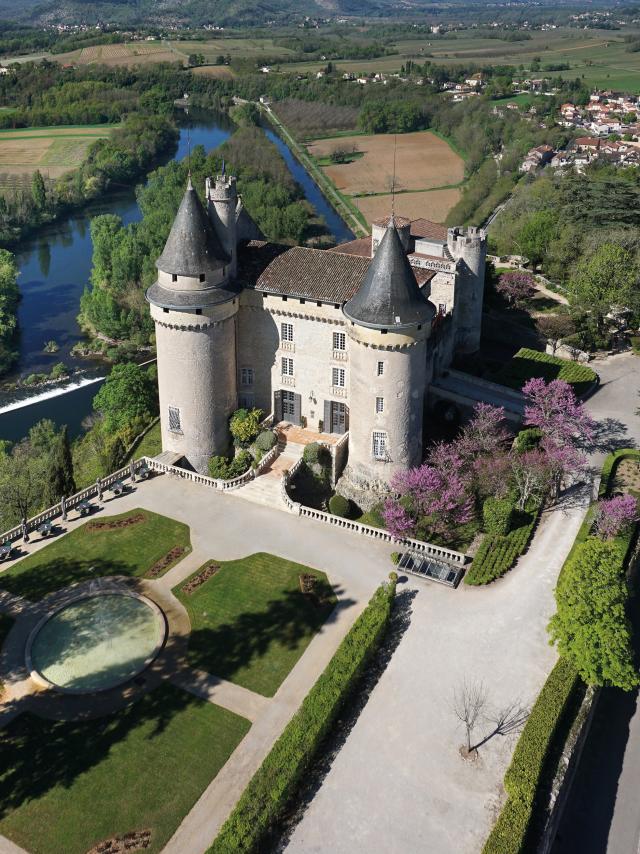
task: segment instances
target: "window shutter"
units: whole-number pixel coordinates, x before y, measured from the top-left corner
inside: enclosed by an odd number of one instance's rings
[[[279,389],[274,392],[274,418],[276,423],[281,422],[283,417],[282,406],[282,393]]]
[[[294,410],[293,423],[297,426],[301,425],[301,394],[294,394]]]
[[[345,403],[345,428],[344,432],[347,432],[349,429],[349,408]]]
[[[324,433],[332,433],[331,407],[331,401],[324,400]]]

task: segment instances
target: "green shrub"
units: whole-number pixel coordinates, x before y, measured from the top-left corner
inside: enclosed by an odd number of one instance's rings
[[[329,465],[330,461],[330,454],[326,447],[316,442],[305,445],[303,453],[303,459],[306,464],[310,466],[315,465],[319,465],[324,467]]]
[[[258,435],[255,441],[255,447],[262,452],[268,452],[277,444],[277,436],[272,430],[265,430]]]
[[[525,550],[531,538],[539,512],[538,508],[531,511],[514,513],[512,528],[506,536],[498,536],[486,534],[464,578],[465,583],[471,585],[479,585],[486,584],[500,577],[513,567],[516,560]]]
[[[233,854],[260,850],[260,845],[265,835],[279,818],[304,779],[310,765],[369,660],[377,649],[387,627],[395,593],[395,581],[379,587],[340,645],[335,654],[253,777],[209,850],[209,854]]]
[[[396,551],[393,551],[390,556],[392,562],[394,565],[398,565],[400,561],[401,557],[401,553]]]
[[[510,764],[504,779],[504,785],[509,797],[492,831],[483,848],[483,854],[521,854],[525,849],[525,842],[537,789],[552,745],[569,704],[581,683],[576,669],[566,659],[560,658],[547,679],[532,709],[518,741]]]
[[[329,500],[329,510],[331,514],[341,517],[346,517],[349,515],[350,507],[350,500],[338,494],[334,494]]]
[[[575,392],[579,395],[585,393],[597,379],[597,375],[591,368],[586,365],[527,348],[521,348],[515,355],[512,360],[504,365],[492,378],[495,381],[510,387],[520,389],[526,381],[534,377],[542,378],[547,382],[556,379],[561,379],[573,386]]]
[[[260,431],[260,419],[262,415],[262,411],[256,408],[249,410],[241,408],[234,412],[230,419],[229,424],[230,431],[236,445],[243,447],[251,443],[258,435]]]
[[[208,468],[209,476],[213,478],[228,480],[237,477],[246,472],[251,465],[253,460],[252,455],[247,451],[242,451],[234,458],[230,459],[223,456],[214,456],[210,458]]]
[[[538,428],[527,428],[520,431],[516,437],[514,443],[514,449],[519,453],[524,453],[538,447],[542,437],[542,431]]]
[[[483,504],[483,526],[486,533],[493,536],[506,536],[509,531],[514,507],[508,498],[500,498],[487,497]]]
[[[634,353],[636,354],[640,354],[640,336],[630,336],[629,340]]]

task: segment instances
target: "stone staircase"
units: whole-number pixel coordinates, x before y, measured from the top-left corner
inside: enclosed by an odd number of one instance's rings
[[[304,451],[304,445],[292,442],[286,442],[281,438],[278,443],[280,453],[269,467],[253,480],[237,489],[231,491],[227,494],[277,509],[288,510],[282,498],[281,491],[281,482],[283,471],[290,469],[301,458]]]

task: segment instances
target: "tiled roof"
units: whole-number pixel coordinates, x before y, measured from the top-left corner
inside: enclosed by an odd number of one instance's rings
[[[242,286],[254,287],[257,280],[266,267],[279,255],[288,251],[289,247],[264,241],[252,240],[245,244],[240,246],[238,253],[238,281]]]
[[[392,219],[397,228],[401,228],[410,224],[410,219],[400,216],[390,216],[383,217],[373,221],[373,225],[381,227],[387,227]]]
[[[356,239],[346,243],[340,244],[327,250],[331,252],[349,255],[354,255],[369,258],[371,257],[371,250],[372,236]]]
[[[423,218],[412,220],[410,232],[411,237],[431,239],[446,242],[448,229],[446,227]]]
[[[303,247],[293,247],[274,259],[257,279],[254,289],[268,293],[287,295],[338,304],[347,301],[360,287],[372,259]]]

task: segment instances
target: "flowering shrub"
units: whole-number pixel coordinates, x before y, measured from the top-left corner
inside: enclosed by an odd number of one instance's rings
[[[616,496],[601,501],[598,507],[596,521],[596,532],[601,539],[611,539],[615,537],[638,519],[638,500],[633,496],[628,494]]]
[[[496,286],[496,291],[507,300],[510,305],[517,305],[522,302],[531,297],[535,292],[534,278],[531,274],[521,271],[504,272],[500,277]]]

